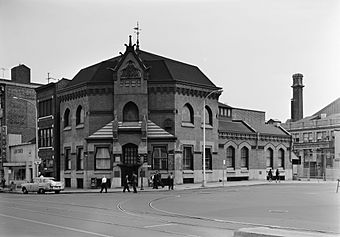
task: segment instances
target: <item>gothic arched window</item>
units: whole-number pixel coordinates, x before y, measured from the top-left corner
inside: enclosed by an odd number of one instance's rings
[[[129,102],[124,106],[123,111],[123,121],[126,122],[132,122],[139,121],[139,112],[138,108],[136,104],[132,102]]]
[[[67,108],[64,113],[63,120],[64,118],[64,128],[69,127],[67,126],[71,126],[70,115],[70,110]]]
[[[192,123],[193,125],[194,121],[194,114],[193,109],[190,104],[186,103],[182,109],[182,122],[187,123]]]
[[[266,152],[266,167],[269,168],[273,169],[273,149],[269,148],[268,148]]]
[[[79,105],[76,111],[76,125],[83,124],[84,122],[84,111],[82,107],[82,106]]]
[[[212,120],[213,116],[212,115],[212,111],[209,106],[206,106],[205,109],[205,124],[207,125],[211,125],[211,126],[213,125]]]

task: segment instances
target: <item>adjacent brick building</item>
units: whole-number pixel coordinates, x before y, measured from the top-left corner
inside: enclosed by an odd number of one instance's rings
[[[35,88],[41,86],[41,84],[31,83],[30,70],[27,66],[21,64],[11,69],[11,80],[4,79],[0,79],[0,115],[1,137],[1,141],[0,146],[1,150],[0,159],[0,167],[1,177],[3,174],[8,182],[15,177],[15,174],[10,167],[6,164],[9,159],[9,147],[11,145],[11,135],[20,135],[20,141],[13,139],[17,142],[28,143],[26,142],[35,143],[36,119],[35,107],[36,101],[36,97]],[[30,163],[29,168],[24,168],[28,172],[35,173],[36,166]],[[9,173],[4,174],[4,166],[8,167]],[[27,174],[27,177],[31,177],[31,174]]]

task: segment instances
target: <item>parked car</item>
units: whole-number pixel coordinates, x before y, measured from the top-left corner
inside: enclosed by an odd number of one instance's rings
[[[46,192],[51,192],[60,193],[60,191],[64,190],[64,183],[59,181],[55,181],[54,178],[50,177],[46,177],[40,176],[42,177],[37,177],[33,179],[33,182],[27,183],[23,183],[21,186],[22,191],[25,195],[26,194],[29,192],[38,192],[36,193],[42,194]]]

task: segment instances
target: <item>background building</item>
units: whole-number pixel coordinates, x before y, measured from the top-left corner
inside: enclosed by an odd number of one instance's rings
[[[303,117],[302,108],[302,101],[298,101],[302,98],[302,74],[293,74],[293,95],[295,103],[292,103],[292,113],[296,113],[296,111],[301,111],[298,116],[292,114],[292,119],[281,125],[292,134],[293,140],[293,151],[298,158],[293,167],[293,171],[296,176],[300,178],[312,178],[335,179],[339,178],[340,174],[340,155],[336,152],[340,143],[339,139],[336,135],[340,128],[340,97],[319,111],[312,115],[307,117]]]
[[[11,80],[4,79],[0,79],[0,123],[1,127],[0,158],[0,170],[1,176],[6,175],[4,172],[3,164],[7,162],[9,158],[9,147],[11,145],[11,134],[16,135],[20,135],[23,143],[32,142],[30,143],[35,143],[36,120],[36,106],[35,108],[36,98],[35,88],[41,86],[40,84],[32,83],[31,84],[30,69],[26,66],[22,64],[11,69]],[[16,100],[14,97],[20,98]]]

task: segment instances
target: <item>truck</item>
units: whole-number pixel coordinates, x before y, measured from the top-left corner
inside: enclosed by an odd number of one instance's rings
[[[21,184],[21,189],[24,194],[26,194],[29,192],[36,192],[39,194],[43,194],[46,192],[55,192],[56,194],[60,193],[60,191],[64,190],[64,183],[59,181],[55,181],[53,177],[45,177],[41,176],[39,177],[33,178],[32,182],[25,183]]]

